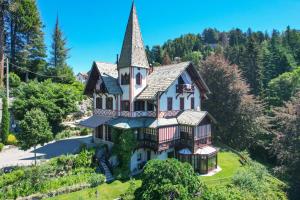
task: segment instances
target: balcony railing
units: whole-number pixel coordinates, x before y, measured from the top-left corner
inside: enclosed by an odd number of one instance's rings
[[[194,91],[195,87],[193,85],[189,84],[177,84],[176,87],[176,93],[194,93]]]

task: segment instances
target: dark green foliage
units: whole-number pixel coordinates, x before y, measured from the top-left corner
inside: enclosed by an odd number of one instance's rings
[[[168,159],[163,161],[154,159],[147,162],[142,177],[142,186],[137,190],[137,194],[136,199],[152,200],[153,199],[160,200],[165,199],[169,199],[173,196],[174,199],[183,199],[187,200],[192,199],[198,194],[202,193],[202,184],[199,178],[195,173],[191,165],[187,163],[183,163],[174,159]]]
[[[46,65],[45,56],[46,58],[46,48],[44,44],[44,34],[42,31],[42,24],[35,0],[14,0],[10,2],[11,6],[9,21],[10,47],[11,59],[11,63],[34,72],[44,72]],[[37,76],[34,74],[28,73],[12,65],[11,70],[17,73],[23,80],[27,80],[27,78],[34,78]]]
[[[50,127],[45,114],[39,109],[33,109],[31,110],[25,114],[24,118],[20,123],[21,132],[17,135],[20,147],[25,150],[26,150],[32,147],[35,147],[40,144],[42,145],[52,139],[52,135]]]
[[[55,82],[68,83],[72,83],[76,80],[75,79],[72,69],[67,65],[67,61],[69,49],[66,46],[66,37],[65,39],[59,25],[58,17],[57,19],[54,31],[52,38],[53,40],[52,44],[52,48],[50,62],[50,67],[48,70],[48,74],[52,76],[57,76],[62,77],[64,78],[53,78],[51,79]]]
[[[214,44],[218,43],[219,37],[219,31],[215,30],[217,29],[208,28],[206,30],[205,28],[202,34],[203,40],[203,41],[208,44]]]
[[[65,117],[69,114],[77,110],[76,103],[84,98],[82,94],[83,89],[83,85],[76,82],[71,85],[64,84],[54,83],[49,80],[42,82],[32,81],[27,84],[23,84],[16,89],[15,94],[16,100],[14,101],[13,108],[15,116],[18,120],[22,120],[24,117],[24,113],[25,113],[33,108],[38,108],[42,110],[46,115],[53,132],[57,132],[60,128],[60,124]]]
[[[208,95],[209,100],[203,102],[204,111],[205,109],[216,118],[217,124],[215,125],[216,129],[214,132],[214,137],[222,142],[235,148],[242,149],[249,148],[257,142],[258,135],[262,133],[261,126],[257,122],[261,116],[262,112],[262,107],[258,101],[251,95],[249,95],[249,88],[241,78],[240,72],[236,66],[229,65],[225,59],[219,56],[209,56],[202,64],[200,68],[201,73],[212,93]]]
[[[85,149],[83,149],[76,157],[74,161],[74,166],[75,168],[84,167],[90,167],[92,164],[92,156],[93,156],[95,152],[93,151],[89,151]]]
[[[132,153],[136,146],[136,136],[134,135],[133,130],[129,130],[113,129],[112,133],[112,137],[114,144],[112,151],[113,151],[113,154],[117,155],[117,156],[119,160],[119,167],[122,173],[122,178],[124,178],[129,175],[130,171],[129,166]]]
[[[9,134],[10,120],[10,116],[8,108],[8,99],[5,97],[2,98],[2,103],[3,109],[2,113],[1,130],[1,139],[2,143],[6,144],[8,135]]]

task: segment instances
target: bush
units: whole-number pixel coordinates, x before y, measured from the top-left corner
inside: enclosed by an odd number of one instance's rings
[[[0,152],[3,150],[4,144],[2,143],[0,143]]]
[[[8,145],[16,145],[17,144],[17,140],[14,134],[12,134],[12,133],[8,135],[7,142]]]
[[[56,134],[55,138],[56,140],[60,140],[66,138],[68,138],[72,136],[72,132],[69,130],[64,130],[62,131],[57,134]]]
[[[91,176],[88,181],[90,183],[91,187],[96,187],[101,184],[105,182],[105,177],[101,174],[95,174],[91,175]]]
[[[85,128],[80,131],[80,135],[83,136],[88,135],[90,132],[91,131],[87,128]]]
[[[92,164],[92,158],[94,154],[94,151],[89,151],[85,149],[84,149],[75,157],[74,164],[75,168],[84,167],[90,167]]]

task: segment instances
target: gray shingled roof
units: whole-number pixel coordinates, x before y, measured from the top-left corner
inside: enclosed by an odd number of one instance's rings
[[[181,63],[173,64],[164,66],[154,67],[153,72],[148,76],[147,81],[147,87],[138,95],[137,99],[146,99],[144,100],[150,99],[154,99],[157,93],[159,92],[163,92],[168,89],[171,85],[185,70],[188,66],[189,66],[190,62],[183,62]]]
[[[133,66],[137,67],[148,68],[149,66],[143,42],[139,24],[135,5],[133,2],[132,6],[124,38],[121,52],[120,57],[118,64],[118,68],[121,68]]]
[[[118,83],[118,73],[116,64],[107,63],[101,62],[95,62],[98,69],[100,73],[105,86],[106,86],[107,89],[109,94],[122,94],[122,91]]]
[[[135,118],[125,117],[118,117],[107,122],[107,124],[112,126],[116,128],[128,129],[133,128],[157,128],[161,127],[174,125],[178,125],[176,118],[159,118],[139,117]]]
[[[86,119],[79,122],[79,125],[90,128],[95,128],[105,123],[111,119],[113,118],[111,117],[109,117],[103,116],[94,115]]]
[[[212,120],[215,122],[215,119],[206,111],[199,111],[189,110],[185,110],[177,116],[177,120],[179,124],[184,125],[190,125],[195,126],[197,125],[207,116]]]

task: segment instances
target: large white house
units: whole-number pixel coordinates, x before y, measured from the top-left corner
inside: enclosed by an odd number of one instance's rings
[[[81,122],[81,125],[94,129],[93,139],[97,143],[105,143],[112,147],[112,129],[132,129],[136,136],[138,144],[132,154],[130,168],[132,172],[140,170],[148,160],[156,158],[159,159],[165,159],[169,157],[174,157],[184,162],[189,162],[198,173],[205,173],[217,167],[217,149],[211,146],[211,126],[213,119],[207,112],[201,110],[201,102],[207,99],[206,94],[210,92],[203,79],[196,69],[192,62],[184,62],[163,66],[155,67],[151,67],[148,62],[142,38],[137,16],[135,5],[133,4],[131,10],[126,30],[120,57],[116,64],[101,62],[94,62],[85,88],[84,94],[93,97],[93,116]]]

